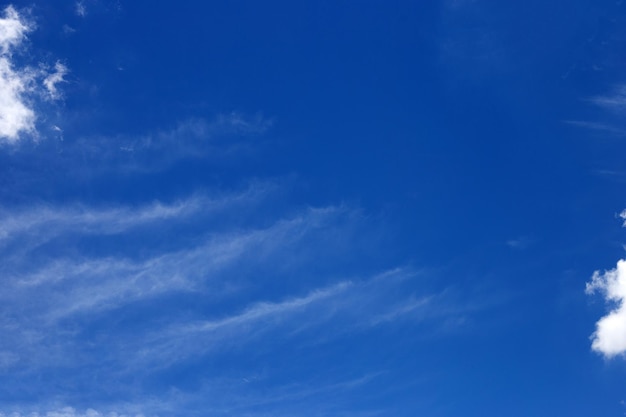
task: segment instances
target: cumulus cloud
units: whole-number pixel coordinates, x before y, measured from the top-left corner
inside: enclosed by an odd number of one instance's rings
[[[30,31],[31,29],[27,22],[23,20],[13,6],[7,6],[4,11],[4,17],[0,19],[0,47],[2,55],[7,55],[11,53],[12,49],[19,45],[25,37],[26,33]]]
[[[616,268],[603,272],[596,271],[593,275],[591,282],[587,283],[586,288],[587,294],[592,294],[599,291],[613,307],[610,312],[596,323],[596,330],[592,336],[592,349],[608,358],[626,353],[626,260],[621,259],[617,263]]]
[[[14,54],[22,48],[28,33],[33,30],[33,26],[19,14],[15,7],[9,6],[4,9],[3,15],[0,19],[0,142],[17,143],[24,134],[35,134],[36,113],[33,104],[34,99],[42,90],[50,99],[58,99],[60,95],[56,85],[64,80],[64,76],[67,72],[67,68],[60,63],[55,64],[53,71],[35,70],[28,66],[17,66],[13,59]]]
[[[21,132],[34,132],[35,112],[29,108],[24,96],[29,89],[33,76],[32,72],[28,69],[16,70],[11,60],[13,52],[24,40],[31,28],[11,5],[4,9],[4,17],[0,18],[0,137],[11,142],[18,141]]]

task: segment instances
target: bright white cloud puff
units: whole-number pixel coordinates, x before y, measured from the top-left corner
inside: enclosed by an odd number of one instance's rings
[[[592,349],[600,353],[609,358],[626,353],[626,260],[621,259],[617,263],[616,268],[601,273],[597,271],[593,274],[592,281],[587,283],[586,290],[587,294],[591,294],[597,291],[601,292],[604,296],[607,302],[612,303],[614,306],[610,312],[599,320],[596,325],[596,330],[592,337]]]
[[[10,142],[16,142],[22,132],[34,132],[35,113],[28,105],[24,96],[28,90],[32,80],[32,72],[28,69],[15,69],[12,60],[12,53],[24,40],[27,32],[31,30],[30,26],[24,21],[12,6],[8,6],[4,11],[4,17],[0,19],[0,137]]]
[[[68,69],[61,63],[56,64],[53,71],[35,70],[30,67],[17,67],[13,59],[13,54],[22,46],[26,36],[33,28],[18,12],[14,7],[9,6],[4,9],[4,15],[0,20],[0,142],[16,143],[26,134],[34,135],[36,131],[35,125],[36,119],[36,112],[33,105],[33,98],[42,93],[52,99],[58,99],[60,95],[56,85],[63,81]],[[37,83],[41,81],[42,85]]]

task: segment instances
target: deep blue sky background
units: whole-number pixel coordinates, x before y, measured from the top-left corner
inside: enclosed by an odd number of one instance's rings
[[[606,308],[602,299],[585,296],[585,285],[595,270],[611,269],[623,254],[620,212],[624,209],[626,110],[626,6],[620,1],[323,1],[190,1],[168,2],[86,0],[13,3],[20,15],[37,25],[14,58],[15,66],[60,60],[69,68],[61,101],[36,103],[38,136],[0,147],[1,277],[6,282],[0,319],[0,415],[60,412],[64,416],[123,414],[153,416],[618,416],[626,413],[626,366],[621,356],[608,360],[591,350],[590,336]]]

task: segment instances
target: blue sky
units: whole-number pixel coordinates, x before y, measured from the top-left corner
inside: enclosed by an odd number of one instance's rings
[[[626,122],[626,7],[621,0],[570,0],[511,2],[480,0],[260,2],[245,1],[177,2],[93,0],[29,1],[0,4],[0,417],[210,417],[537,416],[618,416],[626,414],[626,262],[625,248]]]

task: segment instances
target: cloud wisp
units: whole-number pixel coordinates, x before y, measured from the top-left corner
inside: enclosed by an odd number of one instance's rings
[[[268,184],[257,184],[246,191],[213,198],[203,195],[198,195],[171,203],[155,202],[135,208],[125,207],[95,208],[77,204],[60,207],[52,207],[43,205],[22,210],[0,209],[0,247],[26,239],[39,245],[61,234],[76,233],[100,235],[112,235],[122,233],[134,228],[149,225],[158,221],[181,220],[195,215],[204,216],[221,211],[225,208],[248,203],[264,196],[272,186]]]
[[[61,83],[66,82],[65,77],[68,73],[68,69],[63,63],[57,62],[54,66],[54,71],[50,73],[44,78],[43,83],[48,93],[49,99],[56,100],[62,97],[59,90],[58,91],[57,85]]]
[[[615,113],[619,114],[623,114],[624,110],[626,110],[626,85],[619,85],[613,89],[613,91],[609,94],[596,96],[589,99],[590,102],[600,107]]]
[[[608,134],[615,136],[626,136],[626,130],[622,128],[615,126],[611,124],[595,122],[585,121],[567,120],[563,122],[572,126],[580,127],[586,129]]]
[[[75,8],[74,10],[76,15],[80,17],[85,17],[87,14],[87,9],[83,1],[77,1],[75,4]]]
[[[258,152],[259,144],[251,141],[261,136],[272,126],[272,120],[258,115],[250,117],[235,112],[227,114],[220,114],[212,118],[188,118],[169,128],[158,128],[141,135],[108,135],[88,134],[68,137],[61,141],[49,141],[35,148],[25,149],[19,156],[31,160],[36,157],[42,166],[54,166],[61,170],[71,169],[77,173],[73,176],[88,179],[104,175],[148,174],[167,170],[184,161],[203,159],[226,161]],[[50,80],[52,89],[45,91],[44,98],[62,97],[57,85],[65,80],[60,76],[65,72],[57,71],[57,76]],[[59,127],[51,126],[58,133],[62,132]]]
[[[245,214],[262,205],[269,187],[261,186],[217,198],[198,195],[168,203],[158,202],[131,207],[100,208],[87,206],[37,206],[27,210],[5,208],[0,219],[0,274],[3,278],[3,290],[0,296],[0,368],[0,385],[10,376],[14,379],[6,395],[26,392],[43,399],[62,398],[64,404],[97,408],[106,403],[76,403],[71,400],[78,397],[76,385],[117,398],[123,397],[124,386],[112,382],[130,378],[146,382],[157,372],[166,372],[188,361],[201,360],[235,349],[249,351],[264,346],[269,349],[279,340],[313,344],[353,332],[364,333],[396,324],[441,321],[469,313],[447,292],[418,290],[419,273],[409,269],[397,269],[374,276],[362,273],[332,272],[324,277],[318,268],[320,260],[329,265],[344,263],[338,236],[346,236],[362,226],[352,210],[342,207],[305,208],[275,217],[270,221]],[[28,382],[42,373],[61,378],[58,386],[48,388]],[[86,377],[93,374],[100,375],[96,381]],[[352,247],[350,256],[361,257]]]

